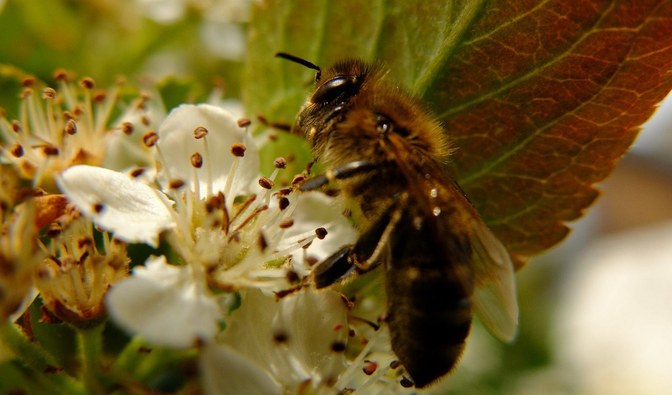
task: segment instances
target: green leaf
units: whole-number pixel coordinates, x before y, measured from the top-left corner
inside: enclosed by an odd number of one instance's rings
[[[314,71],[304,70],[292,63],[274,58],[276,52],[283,51],[309,60],[325,67],[342,57],[357,57],[369,61],[382,61],[399,83],[408,87],[425,83],[440,65],[439,61],[454,46],[481,8],[484,1],[443,2],[426,2],[404,1],[398,2],[345,0],[336,2],[324,1],[292,0],[255,2],[248,38],[248,62],[244,75],[243,101],[251,114],[261,113],[273,121],[291,123],[312,85]]]
[[[458,180],[487,223],[504,243],[518,265],[562,240],[569,231],[566,222],[578,218],[599,194],[593,185],[606,177],[634,140],[641,124],[649,118],[658,104],[672,88],[672,2],[664,0],[626,1],[579,0],[570,2],[500,0],[427,2],[292,1],[265,1],[255,5],[249,33],[249,59],[244,76],[244,104],[251,114],[261,113],[274,122],[291,123],[310,88],[314,72],[272,57],[278,51],[285,51],[325,66],[342,57],[357,57],[386,64],[391,79],[409,88],[429,105],[443,122],[456,147],[453,163]]]

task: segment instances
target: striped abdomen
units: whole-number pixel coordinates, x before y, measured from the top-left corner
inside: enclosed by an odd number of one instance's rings
[[[470,297],[474,291],[470,267],[471,249],[468,238],[462,236],[457,232],[448,232],[445,223],[438,224],[433,216],[423,216],[410,204],[395,228],[390,243],[390,258],[386,268],[386,286],[388,301],[388,321],[393,349],[418,387],[425,387],[451,370],[461,355],[470,329],[472,317]]]

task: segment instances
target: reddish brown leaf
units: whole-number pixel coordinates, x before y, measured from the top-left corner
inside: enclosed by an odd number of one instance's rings
[[[486,221],[509,248],[518,265],[562,240],[568,232],[565,222],[578,218],[599,194],[592,185],[606,177],[634,140],[641,124],[651,116],[657,103],[672,89],[672,3],[668,1],[581,1],[518,2],[494,1],[483,9],[484,13],[465,34],[464,38],[424,96],[434,104],[454,139],[457,149],[454,160],[460,183]]]
[[[593,185],[606,177],[634,140],[641,124],[651,116],[656,104],[672,89],[672,2],[666,0],[480,0],[436,2],[375,2],[363,10],[361,1],[268,0],[255,5],[249,43],[251,58],[246,76],[245,106],[254,113],[261,112],[274,120],[291,122],[309,89],[313,70],[297,70],[296,65],[271,61],[272,54],[281,49],[325,66],[347,55],[382,62],[390,71],[390,79],[415,91],[436,111],[453,137],[456,150],[453,160],[459,181],[484,218],[509,249],[519,267],[532,255],[538,254],[562,240],[569,233],[565,222],[577,219],[599,194]]]

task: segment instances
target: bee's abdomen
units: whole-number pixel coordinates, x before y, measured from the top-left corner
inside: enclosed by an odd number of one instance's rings
[[[388,321],[393,349],[418,387],[424,387],[441,377],[451,370],[461,355],[470,329],[472,318],[470,301],[473,290],[469,261],[471,251],[468,243],[457,235],[442,235],[440,243],[435,234],[425,227],[417,228],[402,220],[402,224],[395,229],[395,236],[391,246],[391,258],[386,271],[386,283],[388,299]]]

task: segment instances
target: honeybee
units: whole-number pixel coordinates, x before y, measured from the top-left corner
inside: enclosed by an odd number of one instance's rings
[[[334,181],[350,205],[361,236],[353,245],[347,245],[316,266],[312,277],[317,288],[326,287],[353,273],[365,272],[380,264],[384,264],[385,286],[388,303],[385,321],[389,328],[393,350],[418,388],[426,387],[451,371],[462,354],[474,311],[493,335],[505,341],[512,341],[517,331],[518,312],[513,265],[506,249],[486,225],[456,182],[450,178],[447,166],[451,151],[448,134],[420,101],[388,80],[382,67],[354,59],[339,61],[325,71],[311,62],[285,53],[275,55],[316,70],[315,88],[301,109],[291,131],[305,137],[311,146],[314,159],[324,164],[328,169],[325,174],[311,178],[301,185],[300,190],[314,190]]]

